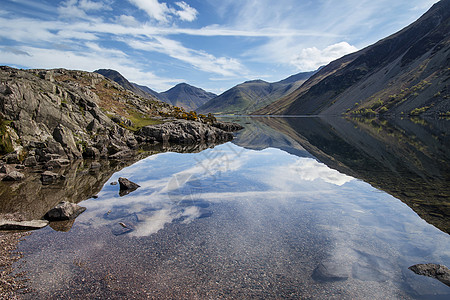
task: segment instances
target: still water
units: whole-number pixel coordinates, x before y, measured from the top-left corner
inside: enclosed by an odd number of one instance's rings
[[[442,201],[428,211],[421,209],[421,198],[391,184],[403,182],[406,187],[413,176],[415,186],[421,183],[417,179],[392,157],[391,151],[401,156],[401,151],[392,143],[376,144],[370,138],[382,136],[388,125],[383,128],[340,120],[332,124],[317,120],[272,119],[238,119],[247,128],[238,133],[234,141],[195,153],[161,153],[150,156],[118,171],[106,180],[97,197],[78,203],[88,209],[79,216],[68,232],[58,232],[49,227],[32,233],[18,247],[25,254],[17,269],[26,272],[32,292],[24,295],[24,299],[111,298],[174,298],[191,299],[245,298],[384,299],[410,298],[450,299],[450,288],[434,279],[413,274],[407,267],[420,263],[436,263],[450,266],[450,237],[445,231],[448,221],[448,190],[434,190]],[[123,176],[142,186],[128,195],[119,196],[119,185],[110,185]],[[421,171],[429,182],[437,183],[440,175],[445,187],[448,174],[442,174],[442,162],[437,162],[434,181],[423,167]],[[368,159],[370,151],[375,151],[389,167],[381,168],[382,163],[371,165]],[[437,141],[446,148],[446,133],[441,131]],[[369,143],[364,153],[348,145],[359,145]],[[353,141],[343,144],[345,134],[338,134],[342,128]],[[331,151],[331,145],[339,145],[337,151]],[[431,150],[422,149],[424,158]],[[408,157],[400,160],[409,165]],[[371,130],[372,126],[377,128],[375,135]]]

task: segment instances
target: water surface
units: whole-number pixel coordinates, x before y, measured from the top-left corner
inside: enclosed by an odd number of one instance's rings
[[[328,144],[327,139],[336,140],[339,130],[320,120],[271,119],[262,120],[239,120],[247,126],[234,141],[195,153],[162,153],[150,156],[122,169],[107,179],[97,198],[80,202],[87,209],[75,222],[68,233],[47,228],[34,232],[19,245],[25,256],[19,269],[27,271],[32,292],[23,296],[30,299],[99,298],[264,298],[369,299],[424,298],[449,299],[450,288],[434,279],[416,275],[407,269],[413,264],[433,262],[450,266],[450,239],[447,233],[438,228],[448,220],[448,215],[440,215],[438,224],[420,217],[406,202],[376,180],[381,176],[365,177],[360,175],[371,166],[366,166],[368,155],[343,146],[354,144],[345,139],[346,143]],[[118,185],[110,185],[120,177],[126,177],[142,186],[135,191],[121,198]],[[384,160],[393,162],[389,150],[373,145],[369,148],[380,152]],[[341,145],[340,152],[354,155],[353,164],[329,149]],[[441,203],[449,203],[445,191],[436,191],[442,195]],[[367,132],[348,121],[341,121],[361,132]],[[319,272],[321,266],[329,269],[329,275]],[[362,142],[350,131],[345,131],[356,140]],[[435,175],[448,176],[437,170]],[[405,174],[405,183],[412,176]]]

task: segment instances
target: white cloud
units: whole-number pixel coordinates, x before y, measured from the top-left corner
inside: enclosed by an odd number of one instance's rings
[[[178,15],[181,20],[184,21],[189,21],[189,22],[193,21],[197,18],[198,12],[195,8],[190,7],[186,2],[182,1],[180,2],[179,2],[174,3],[182,9],[180,10],[176,10],[175,9],[174,14]]]
[[[115,20],[116,22],[128,27],[135,27],[139,26],[139,22],[132,16],[126,15],[121,15],[115,18]]]
[[[160,4],[158,0],[129,0],[129,1],[140,9],[144,11],[152,18],[162,22],[167,22],[170,11],[166,3],[161,3]]]
[[[357,48],[351,45],[346,42],[339,42],[341,43],[334,44],[327,47],[322,50],[317,49],[316,47],[306,48],[301,50],[299,54],[293,57],[290,63],[295,66],[300,70],[315,70],[319,67],[339,58],[347,54],[354,52],[358,50]]]
[[[164,2],[161,3],[157,0],[128,0],[133,4],[140,9],[146,12],[150,18],[165,23],[170,20],[172,16],[177,16],[183,21],[193,21],[196,19],[198,12],[195,8],[193,8],[183,1],[175,3],[181,10],[175,8],[171,8]]]
[[[80,0],[79,3],[79,7],[85,11],[95,11],[107,9],[105,10],[111,10],[111,8],[109,6],[102,2],[97,2],[86,0]]]

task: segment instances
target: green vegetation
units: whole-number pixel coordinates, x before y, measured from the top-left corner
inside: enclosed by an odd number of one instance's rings
[[[142,128],[143,127],[150,125],[154,125],[163,123],[162,121],[135,113],[136,114],[130,114],[129,118],[130,120],[133,124],[132,126],[126,126],[125,124],[121,123],[120,125],[130,130],[135,132]]]
[[[175,106],[174,106],[172,111],[168,113],[162,114],[163,116],[176,118],[177,119],[183,119],[188,120],[197,121],[208,124],[211,124],[216,122],[216,118],[210,113],[206,116],[202,114],[198,114],[194,111],[191,111],[187,112],[182,108]]]
[[[353,115],[358,115],[366,117],[385,114],[392,108],[408,100],[419,96],[419,93],[429,87],[432,83],[426,80],[423,80],[410,88],[404,88],[400,89],[399,93],[395,93],[390,95],[385,95],[375,100],[373,96],[363,103],[356,102],[353,108],[346,112],[346,114]],[[426,111],[431,106],[426,106],[428,107],[417,108],[410,112],[409,115],[418,115]],[[436,97],[440,96],[440,92],[434,95]]]
[[[427,111],[431,106],[424,106],[426,107],[416,108],[409,113],[409,115],[413,116],[417,116]]]

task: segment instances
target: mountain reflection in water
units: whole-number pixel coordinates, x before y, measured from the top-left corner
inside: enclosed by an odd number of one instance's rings
[[[401,119],[397,120],[322,118],[257,118],[252,122],[258,122],[275,130],[278,135],[282,132],[285,140],[290,139],[295,142],[290,144],[292,154],[299,149],[305,149],[312,155],[332,168],[349,175],[363,180],[401,200],[425,220],[445,232],[450,233],[450,121],[444,120]],[[245,146],[245,142],[238,139],[234,143]],[[288,145],[274,147],[287,149]]]
[[[93,298],[316,298],[362,299],[423,298],[447,299],[450,295],[449,289],[439,281],[415,274],[407,268],[413,264],[431,262],[450,266],[450,237],[444,230],[448,221],[446,208],[448,189],[445,184],[448,168],[442,161],[447,157],[445,124],[431,136],[434,142],[418,137],[408,140],[396,133],[420,132],[419,125],[408,123],[399,129],[386,123],[377,123],[309,118],[257,118],[239,120],[247,126],[233,141],[198,153],[162,153],[150,156],[112,175],[98,194],[98,198],[81,202],[87,210],[79,216],[69,232],[56,232],[48,228],[34,232],[19,245],[25,257],[20,269],[27,272],[32,292],[23,296],[30,299]],[[118,185],[109,185],[124,176],[142,187],[120,198]],[[419,178],[425,178],[432,186],[425,188],[428,199],[416,193]],[[441,195],[441,202],[430,202],[435,193]],[[420,205],[422,199],[430,205]],[[426,220],[426,212],[433,216]]]

